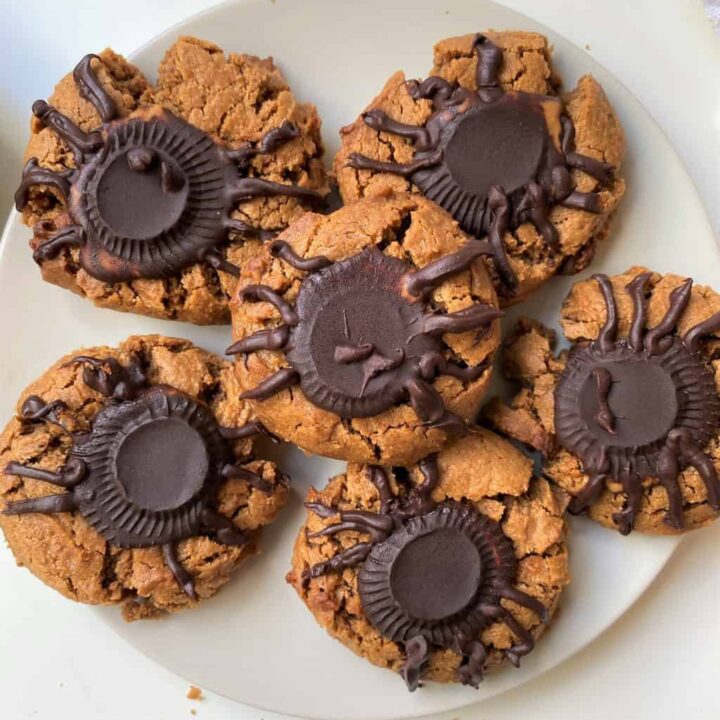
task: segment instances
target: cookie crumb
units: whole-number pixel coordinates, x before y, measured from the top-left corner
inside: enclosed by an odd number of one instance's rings
[[[191,700],[198,700],[202,699],[202,690],[194,685],[191,685],[187,693],[186,697]]]
[[[197,715],[197,712],[194,708],[190,710],[190,714],[194,716]]]

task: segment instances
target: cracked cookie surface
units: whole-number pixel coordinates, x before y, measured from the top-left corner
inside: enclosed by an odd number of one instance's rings
[[[34,229],[31,247],[40,262],[44,279],[90,299],[98,306],[163,318],[183,320],[199,324],[216,324],[229,322],[228,299],[234,287],[233,269],[247,261],[262,244],[257,234],[284,228],[308,206],[307,198],[279,195],[253,195],[273,183],[323,195],[329,190],[323,165],[320,121],[313,105],[297,102],[280,71],[270,59],[232,53],[226,57],[218,46],[194,38],[182,36],[171,46],[160,65],[157,82],[152,86],[137,68],[109,49],[87,62],[84,73],[76,71],[61,79],[47,103],[37,102],[25,159],[35,163],[28,175],[37,182],[17,195],[24,222]],[[42,182],[45,172],[52,181],[83,166],[82,154],[73,145],[73,137],[86,150],[94,150],[100,138],[99,127],[110,138],[118,123],[150,121],[150,114],[173,143],[159,153],[177,152],[177,139],[206,137],[222,150],[242,153],[243,174],[253,182],[250,194],[244,186],[228,201],[224,229],[218,227],[218,246],[201,261],[191,258],[168,270],[178,256],[177,247],[167,254],[161,270],[144,275],[135,271],[118,278],[116,274],[95,272],[90,264],[97,265],[95,249],[85,255],[68,234],[80,227],[70,213],[77,201],[63,197],[62,187]],[[140,231],[126,226],[127,213],[114,213],[108,204],[102,232],[114,224],[119,239],[108,245],[114,250]],[[151,176],[141,164],[152,161],[152,155],[134,157],[133,172]],[[52,249],[46,244],[60,234],[65,242]],[[88,77],[97,79],[98,92],[88,92]],[[180,233],[192,221],[187,211],[182,218]],[[163,112],[175,117],[177,128],[161,116]],[[158,231],[157,225],[147,223],[142,233]],[[269,134],[284,128],[288,130],[281,139]],[[168,204],[169,223],[178,211]],[[190,193],[189,206],[201,201]],[[105,118],[103,107],[112,105]],[[200,172],[188,166],[187,172]],[[118,119],[105,123],[113,115]]]
[[[490,380],[491,361],[499,340],[495,293],[482,261],[475,256],[476,248],[448,215],[422,197],[388,193],[347,206],[328,216],[308,213],[282,233],[276,241],[244,266],[232,304],[235,365],[239,381],[259,419],[277,436],[294,443],[307,452],[358,462],[409,463],[441,448],[455,426],[474,417]],[[364,337],[344,338],[335,350],[318,345],[323,335],[332,339],[344,329],[353,335],[353,325],[364,323]],[[450,258],[459,258],[459,251],[468,253],[467,260],[432,280],[426,274]],[[313,368],[293,355],[304,342],[309,347],[303,358],[316,364]],[[311,384],[311,392],[323,391],[324,403],[304,391]],[[413,296],[407,287],[424,287],[423,292]],[[372,311],[353,315],[370,302]],[[415,272],[415,285],[402,284]],[[374,307],[380,295],[388,306]],[[396,327],[393,318],[406,318]],[[418,336],[429,331],[430,341]]]
[[[239,389],[230,363],[185,341],[159,336],[133,336],[116,347],[90,347],[63,357],[24,391],[18,403],[18,417],[11,420],[0,437],[0,507],[0,525],[18,564],[70,599],[91,604],[118,604],[127,620],[150,617],[191,607],[211,597],[228,581],[236,567],[255,550],[261,528],[272,521],[288,496],[287,480],[272,463],[253,456],[250,435],[228,440],[228,463],[236,461],[241,471],[217,484],[208,501],[219,532],[199,534],[170,528],[169,537],[181,536],[170,553],[159,545],[138,546],[139,520],[127,528],[136,535],[127,539],[136,546],[122,547],[105,539],[109,529],[97,524],[84,507],[72,512],[6,514],[13,511],[37,509],[37,503],[57,502],[72,495],[72,487],[61,474],[66,492],[58,484],[56,474],[71,467],[69,460],[79,438],[91,431],[104,409],[105,415],[136,404],[118,401],[131,377],[121,370],[135,367],[146,381],[146,397],[181,397],[198,417],[208,410],[219,428],[246,428],[254,419],[247,405],[237,400]],[[116,360],[125,385],[112,382],[117,398],[109,401],[105,394],[87,384],[88,379],[104,392],[103,369]],[[148,486],[127,485],[127,493],[145,507],[168,507],[150,496]],[[44,471],[52,481],[26,477],[26,469]],[[178,578],[191,582],[184,590]],[[93,454],[85,454],[88,464],[92,466]],[[153,532],[152,525],[145,524],[145,530]],[[151,435],[152,447],[160,449]],[[81,352],[82,361],[74,362]]]
[[[522,387],[506,405],[495,398],[486,409],[486,416],[499,430],[540,452],[544,458],[544,474],[573,497],[571,508],[586,510],[592,519],[612,529],[670,535],[706,525],[718,517],[720,446],[716,421],[720,391],[717,356],[719,344],[720,296],[709,287],[696,285],[678,275],[653,273],[639,266],[605,280],[602,276],[575,284],[562,306],[561,323],[572,349],[555,353],[555,333],[533,320],[521,320],[506,342],[503,365],[506,375]],[[567,409],[586,367],[595,367],[585,384],[578,407],[584,419],[567,426]],[[587,366],[588,350],[595,359]]]
[[[435,457],[436,480],[430,485],[427,460],[409,469],[348,464],[347,472],[332,479],[323,490],[309,490],[307,520],[297,536],[288,580],[322,628],[357,654],[379,666],[403,674],[411,690],[421,681],[479,683],[483,674],[529,651],[546,626],[538,612],[549,621],[569,580],[565,514],[566,496],[544,479],[533,477],[531,460],[505,440],[485,429],[475,428],[471,434],[448,445]],[[408,631],[400,633],[393,629],[406,627],[399,619],[386,628],[382,620],[382,590],[375,584],[366,585],[367,562],[375,575],[393,537],[407,532],[418,520],[426,525],[437,513],[451,515],[458,510],[485,522],[485,537],[499,551],[485,556],[480,568],[497,579],[503,574],[492,563],[508,549],[509,584],[488,589],[481,580],[477,597],[482,597],[487,618],[481,623],[473,616],[474,632],[459,638],[453,622],[467,610],[458,612],[446,625],[437,626],[438,610],[444,606],[455,612],[462,603],[439,585],[413,587],[412,603],[420,603],[414,614],[435,619],[427,628],[415,620]],[[402,567],[396,567],[389,580],[396,601],[401,607],[409,598],[403,596]],[[412,667],[413,646],[424,632],[428,640],[418,662]],[[370,542],[376,551],[363,563],[361,550]],[[434,576],[447,570],[430,565],[426,570]],[[466,574],[461,573],[453,584],[465,586]],[[383,485],[375,476],[379,469],[387,482]],[[384,526],[380,521],[391,514],[394,518]],[[460,520],[454,517],[450,522],[458,528]],[[383,528],[390,540],[382,539]]]
[[[574,128],[574,150],[595,163],[614,167],[616,172],[604,183],[576,166],[570,173],[573,188],[580,195],[597,194],[597,206],[593,212],[575,207],[551,206],[546,216],[549,223],[524,220],[514,229],[499,233],[507,260],[505,275],[514,275],[516,286],[511,290],[489,261],[501,302],[507,304],[521,300],[557,273],[577,273],[591,262],[597,244],[608,236],[610,220],[624,192],[624,181],[618,173],[625,153],[625,142],[622,129],[602,89],[590,75],[582,77],[573,91],[560,95],[551,65],[551,50],[545,37],[539,34],[515,31],[489,32],[482,36],[503,53],[497,74],[497,89],[508,95],[519,92],[550,96],[549,102],[561,97],[565,114]],[[420,84],[407,83],[403,72],[395,73],[358,119],[341,130],[342,146],[335,159],[334,166],[341,194],[346,202],[387,190],[420,192],[408,177],[371,168],[376,162],[409,168],[414,160],[413,139],[391,131],[400,124],[407,130],[407,126],[424,127],[434,112],[432,93],[443,96],[439,106],[453,108],[439,89],[442,83],[480,93],[492,88],[478,88],[477,36],[468,35],[440,41],[435,47],[434,66],[428,79]],[[438,203],[449,197],[450,188],[441,192],[437,181],[420,177],[420,184],[434,183],[431,194],[439,191]],[[462,212],[467,221],[473,208],[459,196],[452,211]],[[388,118],[388,131],[375,130],[379,112]],[[351,166],[357,154],[370,161],[360,168]],[[555,227],[555,242],[548,244],[549,226]],[[415,153],[415,162],[422,156]]]

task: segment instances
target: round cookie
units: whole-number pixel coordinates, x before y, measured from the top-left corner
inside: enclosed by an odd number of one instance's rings
[[[446,213],[420,196],[386,194],[346,206],[330,215],[306,214],[244,266],[232,304],[234,345],[227,352],[235,355],[238,378],[258,418],[274,434],[312,453],[356,462],[411,463],[443,446],[449,435],[465,432],[465,422],[475,417],[490,378],[492,357],[499,342],[499,318],[494,290],[480,258],[482,243],[469,240]]]
[[[156,84],[151,86],[138,69],[109,49],[98,55],[87,55],[60,81],[49,100],[33,103],[32,134],[25,154],[26,162],[15,203],[33,233],[31,248],[45,280],[88,298],[101,307],[205,325],[229,322],[228,302],[240,266],[256,253],[266,235],[283,228],[307,208],[317,206],[328,191],[318,115],[313,105],[298,103],[272,59],[224,53],[214,44],[183,36],[165,53]]]
[[[288,496],[288,481],[272,463],[252,456],[252,436],[264,430],[237,396],[239,391],[230,363],[183,340],[154,336],[133,336],[116,347],[90,347],[63,357],[26,389],[19,400],[17,417],[11,420],[0,437],[0,526],[18,564],[70,599],[91,604],[119,604],[127,621],[193,607],[218,592],[242,560],[255,551],[260,529],[272,521]]]
[[[557,356],[553,352],[554,334],[536,322],[522,320],[506,343],[505,368],[508,375],[524,386],[508,405],[493,400],[486,413],[500,430],[540,451],[544,456],[544,474],[572,496],[571,512],[587,511],[591,518],[624,534],[635,531],[657,534],[678,533],[705,525],[717,518],[720,507],[720,384],[717,355],[720,344],[720,295],[706,286],[693,286],[692,280],[635,267],[616,277],[600,276],[575,284],[563,304],[561,322],[571,347]]]
[[[557,273],[577,273],[591,262],[597,244],[608,235],[610,219],[624,192],[624,182],[618,173],[626,148],[622,129],[600,85],[590,76],[582,77],[573,91],[560,95],[551,65],[551,50],[544,35],[518,31],[488,32],[482,35],[469,35],[443,40],[434,47],[434,66],[428,80],[408,82],[402,72],[395,73],[357,120],[341,130],[342,146],[333,163],[341,194],[346,202],[387,190],[419,192],[441,205],[458,220],[465,231],[476,237],[488,237],[493,250],[487,261],[503,305],[519,301]]]
[[[509,661],[516,665],[533,647],[555,611],[563,588],[569,583],[565,514],[566,496],[543,479],[532,477],[532,461],[508,442],[486,430],[478,428],[410,469],[350,464],[345,474],[336,477],[320,492],[311,489],[307,499],[308,517],[296,540],[291,569],[287,578],[317,620],[333,637],[370,662],[402,674],[411,691],[424,679],[444,683],[459,682],[477,687],[485,672]]]

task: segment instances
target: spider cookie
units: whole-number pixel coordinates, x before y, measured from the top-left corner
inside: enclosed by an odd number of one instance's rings
[[[101,307],[202,324],[228,323],[228,302],[240,266],[255,253],[264,237],[284,227],[307,208],[316,206],[328,189],[323,166],[319,119],[313,105],[297,103],[273,60],[234,54],[225,57],[220,47],[186,36],[171,46],[160,66],[157,83],[152,87],[137,69],[111,50],[87,56],[58,84],[48,103],[39,99],[33,106],[32,133],[15,202],[26,224],[33,228],[31,248],[45,280],[83,295]]]
[[[25,390],[18,405],[18,413],[0,436],[0,526],[17,561],[50,586],[73,600],[93,604],[119,604],[128,621],[187,608],[217,593],[243,559],[255,551],[260,528],[272,521],[288,495],[287,480],[272,463],[252,456],[252,437],[264,429],[237,398],[238,386],[230,364],[186,341],[156,336],[134,336],[114,348],[95,347],[67,355]]]
[[[448,211],[471,236],[489,239],[492,251],[487,260],[502,303],[518,302],[556,273],[577,273],[591,262],[597,243],[607,237],[610,219],[625,190],[619,170],[626,149],[622,129],[602,89],[591,76],[582,77],[573,91],[560,96],[551,66],[551,51],[546,38],[534,33],[506,31],[464,36],[442,41],[435,46],[435,65],[428,80],[407,82],[402,72],[396,73],[358,119],[341,131],[342,146],[334,162],[341,195],[347,202],[389,189],[421,193]]]
[[[561,322],[571,347],[557,356],[553,354],[554,334],[537,323],[523,320],[507,343],[506,372],[524,386],[507,407],[494,400],[487,414],[499,429],[540,451],[545,457],[544,473],[572,496],[570,511],[577,513],[587,511],[593,519],[626,535],[632,530],[658,534],[677,533],[707,524],[718,516],[720,505],[720,439],[720,384],[717,355],[720,344],[720,296],[709,287],[693,286],[692,280],[634,267],[615,277],[600,275],[575,285],[563,304]]]
[[[411,691],[424,679],[445,683],[458,682],[476,687],[485,673],[509,660],[515,666],[531,650],[554,613],[562,591],[569,581],[564,513],[565,495],[532,474],[532,461],[506,441],[486,430],[477,429],[409,469],[349,464],[346,474],[333,478],[322,492],[311,490],[307,498],[308,518],[297,538],[288,580],[319,623],[335,638],[372,663],[400,673]]]
[[[446,213],[420,195],[387,195],[364,199],[328,215],[307,213],[244,266],[232,306],[234,343],[226,352],[235,355],[239,381],[258,418],[272,433],[312,453],[358,462],[410,463],[442,447],[449,435],[465,432],[465,422],[475,416],[490,379],[492,357],[499,342],[498,311],[494,289],[481,259],[484,243],[470,241]]]

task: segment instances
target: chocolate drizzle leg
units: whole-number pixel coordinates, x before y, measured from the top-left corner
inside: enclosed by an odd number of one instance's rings
[[[596,384],[598,411],[593,419],[597,424],[607,432],[611,434],[615,432],[613,428],[615,419],[611,409],[608,403],[608,397],[612,384],[612,376],[608,369],[604,367],[598,367],[593,370],[593,376]]]
[[[420,686],[420,680],[423,668],[429,657],[429,650],[426,638],[422,635],[417,635],[406,642],[405,647],[406,659],[401,671],[404,680],[409,691],[412,692]]]
[[[45,261],[53,258],[57,256],[62,248],[67,247],[80,247],[84,245],[86,241],[82,227],[78,225],[68,225],[55,233],[52,238],[43,242],[33,253],[33,260],[40,264]]]
[[[174,543],[167,543],[162,545],[162,552],[165,563],[171,571],[177,582],[183,590],[192,600],[197,601],[197,596],[195,590],[193,579],[183,566],[177,557],[176,549]]]
[[[36,158],[29,158],[23,169],[21,182],[15,193],[15,206],[20,211],[27,201],[30,188],[36,185],[47,185],[53,187],[65,202],[69,198],[72,178],[75,171],[56,172],[39,166]]]
[[[255,419],[250,421],[244,425],[239,427],[220,427],[219,430],[221,435],[228,440],[240,440],[258,436],[263,436],[268,438],[274,442],[280,442],[277,438],[269,432],[261,422]]]
[[[296,269],[307,272],[311,272],[323,269],[331,264],[330,260],[323,256],[307,258],[301,258],[286,241],[277,240],[272,243],[270,249],[273,257],[279,258]]]
[[[93,60],[102,63],[101,58],[94,54],[88,54],[82,58],[73,71],[73,78],[81,96],[93,105],[101,118],[102,123],[106,124],[117,118],[118,114],[117,106],[112,98],[104,88],[98,79],[92,65]]]
[[[454,275],[470,268],[473,262],[490,251],[487,242],[471,241],[455,252],[416,270],[371,246],[354,256],[332,264],[324,257],[301,259],[285,241],[275,241],[270,252],[293,267],[308,272],[301,284],[294,308],[268,286],[249,285],[239,290],[240,301],[271,303],[277,310],[283,323],[274,328],[262,330],[231,345],[228,354],[244,354],[265,350],[283,350],[290,366],[283,368],[243,394],[243,398],[263,401],[276,393],[299,384],[305,396],[317,406],[345,418],[374,416],[398,403],[409,401],[422,423],[462,433],[466,423],[446,408],[442,397],[432,384],[436,376],[446,374],[468,383],[478,378],[486,367],[465,368],[444,355],[442,335],[473,330],[484,332],[502,313],[490,304],[478,303],[452,313],[436,312],[427,307],[429,292]]]
[[[35,116],[62,139],[72,150],[77,168],[59,173],[39,166],[36,158],[31,158],[25,166],[15,200],[18,211],[24,209],[32,186],[43,185],[54,188],[66,205],[71,224],[59,228],[34,250],[34,260],[40,264],[55,257],[65,247],[79,247],[79,265],[90,275],[109,284],[139,278],[170,278],[197,263],[237,277],[240,269],[226,258],[225,247],[230,233],[266,236],[266,232],[231,217],[237,203],[259,197],[286,196],[315,207],[323,200],[315,191],[295,185],[272,182],[254,175],[253,158],[272,153],[298,136],[298,128],[288,121],[270,131],[257,143],[247,143],[234,150],[219,145],[206,133],[159,106],[144,106],[121,118],[113,98],[95,73],[104,65],[100,56],[86,55],[72,74],[81,96],[95,106],[101,125],[87,133],[56,109],[40,99],[32,106]]]
[[[58,110],[42,100],[38,100],[32,105],[32,113],[47,126],[53,129],[58,135],[71,149],[75,157],[76,162],[82,162],[83,157],[99,150],[103,143],[102,135],[98,132],[86,133],[77,126],[68,118],[61,114]]]
[[[378,491],[379,511],[336,508],[316,502],[305,503],[309,510],[319,517],[334,521],[307,536],[308,540],[349,531],[367,535],[367,539],[346,547],[328,560],[306,568],[303,577],[307,581],[351,567],[357,567],[357,585],[363,609],[370,623],[385,637],[404,646],[405,658],[401,672],[410,692],[418,687],[425,667],[433,651],[449,648],[462,656],[457,677],[460,682],[476,687],[482,679],[487,653],[481,639],[484,629],[496,620],[506,623],[517,640],[505,653],[514,665],[533,648],[534,639],[500,602],[504,597],[534,612],[543,623],[548,621],[548,612],[543,603],[516,588],[516,562],[513,548],[498,523],[479,512],[474,504],[449,500],[438,503],[432,497],[440,479],[437,457],[433,455],[422,461],[418,467],[423,479],[406,487],[397,496],[392,493],[387,472],[378,466],[368,467],[368,477]]]
[[[242,393],[240,399],[264,400],[284,390],[299,384],[301,378],[296,371],[291,368],[283,368],[272,375],[252,389]]]
[[[503,236],[525,222],[532,222],[550,248],[557,248],[559,234],[549,218],[550,209],[557,204],[597,213],[602,211],[599,193],[585,193],[574,190],[570,170],[578,169],[589,174],[604,186],[612,181],[612,168],[605,163],[578,153],[575,148],[575,129],[559,98],[516,91],[504,92],[499,84],[498,77],[503,58],[501,50],[483,35],[477,35],[473,44],[477,55],[476,92],[436,77],[407,83],[408,93],[415,99],[430,99],[434,110],[423,127],[399,123],[377,108],[363,114],[364,123],[373,129],[408,139],[413,145],[413,159],[408,163],[382,162],[357,153],[350,154],[348,165],[359,170],[396,174],[407,178],[427,196],[453,215],[464,230],[477,237],[489,236],[495,270],[511,295],[517,290],[517,278],[507,258]]]
[[[62,400],[57,400],[47,403],[37,395],[29,395],[22,404],[19,416],[21,422],[27,423],[49,421],[58,424],[58,412],[66,408],[66,404]]]
[[[485,241],[470,240],[458,251],[430,263],[424,267],[408,274],[406,281],[407,290],[414,296],[423,297],[455,274],[467,270],[479,257],[492,255],[492,247]]]
[[[189,598],[196,599],[193,580],[177,557],[176,543],[204,533],[227,545],[243,545],[248,539],[241,530],[212,507],[221,484],[228,478],[237,478],[264,492],[271,492],[272,485],[237,462],[232,442],[266,431],[256,420],[240,428],[220,428],[210,408],[194,398],[168,385],[150,386],[137,358],[124,365],[113,357],[76,356],[67,366],[82,365],[83,382],[101,395],[101,406],[86,432],[69,433],[72,443],[64,465],[55,471],[14,462],[4,468],[5,474],[47,482],[65,490],[61,493],[7,503],[3,514],[79,512],[106,541],[121,548],[159,547],[171,571]],[[32,395],[23,402],[19,418],[23,424],[43,422],[59,425],[57,411],[69,412],[62,401],[47,402]]]
[[[467,661],[462,664],[458,669],[458,678],[462,684],[477,688],[484,678],[484,669],[487,658],[487,652],[484,645],[478,640],[471,640],[463,633],[458,634],[458,643],[457,650],[467,657]]]
[[[600,287],[606,309],[605,321],[596,339],[573,347],[555,392],[555,427],[559,443],[580,459],[588,479],[569,506],[572,512],[582,512],[595,503],[605,491],[607,482],[620,483],[626,506],[612,517],[622,534],[631,532],[643,499],[643,479],[656,478],[668,495],[667,525],[677,531],[683,527],[683,501],[678,479],[684,467],[694,466],[705,486],[708,504],[715,510],[720,510],[720,486],[713,462],[705,451],[720,422],[720,402],[712,371],[700,350],[701,337],[720,329],[720,313],[696,325],[679,337],[677,327],[690,302],[692,279],[685,280],[670,293],[668,308],[658,324],[647,329],[647,288],[651,274],[640,273],[624,288],[632,300],[633,312],[627,338],[618,337],[618,319],[614,287],[605,275],[594,276]]]

